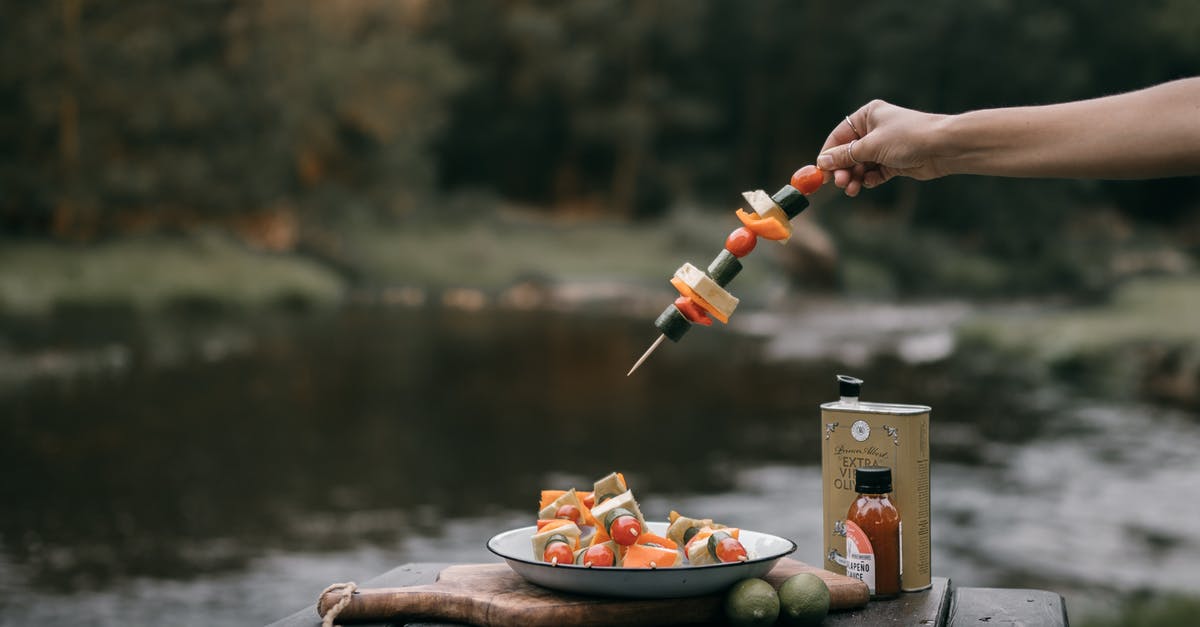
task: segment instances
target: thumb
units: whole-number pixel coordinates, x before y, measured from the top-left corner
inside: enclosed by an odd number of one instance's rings
[[[828,148],[817,157],[817,165],[821,170],[830,171],[844,169],[850,169],[859,164],[874,161],[875,156],[869,145],[869,141],[865,139],[855,139],[848,143],[835,146]]]

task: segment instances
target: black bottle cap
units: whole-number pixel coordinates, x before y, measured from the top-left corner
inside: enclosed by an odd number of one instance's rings
[[[855,478],[856,492],[864,494],[885,494],[892,491],[892,479],[890,467],[870,466],[856,468]]]
[[[863,380],[847,375],[842,375],[838,374],[836,378],[839,384],[839,395],[842,397],[857,398],[860,396],[861,388],[863,384]]]
[[[809,206],[809,200],[798,190],[790,185],[784,185],[781,189],[772,196],[772,200],[781,207],[789,219],[793,218]]]

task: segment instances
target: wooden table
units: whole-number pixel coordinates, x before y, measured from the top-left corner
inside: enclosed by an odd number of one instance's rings
[[[1040,590],[985,588],[955,588],[947,578],[934,577],[932,589],[916,593],[906,593],[895,599],[871,602],[867,607],[857,610],[831,613],[822,624],[833,627],[889,625],[906,626],[956,627],[991,625],[1067,626],[1066,606],[1058,593]],[[436,563],[415,563],[403,565],[363,583],[359,587],[400,587],[433,583],[439,572],[450,564]],[[319,627],[321,623],[314,604],[274,623],[269,627]],[[410,627],[449,627],[443,623],[406,623]],[[320,591],[314,591],[314,601]]]

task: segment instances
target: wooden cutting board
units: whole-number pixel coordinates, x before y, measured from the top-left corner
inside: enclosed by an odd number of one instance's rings
[[[456,565],[442,570],[434,584],[399,588],[360,589],[354,593],[349,604],[337,614],[337,621],[430,620],[465,623],[487,627],[554,627],[566,624],[584,626],[612,625],[672,625],[710,622],[722,618],[723,594],[671,599],[613,599],[561,593],[528,583],[503,563]],[[825,582],[831,593],[831,609],[846,609],[864,606],[869,600],[868,588],[862,581],[814,567],[785,557],[764,578],[777,587],[790,576],[805,572],[816,574]],[[344,595],[336,592],[323,595],[318,603],[318,612],[322,617]]]

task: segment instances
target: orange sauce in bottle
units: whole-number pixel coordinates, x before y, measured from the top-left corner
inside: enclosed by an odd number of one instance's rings
[[[872,598],[896,596],[900,590],[900,513],[888,495],[892,490],[891,468],[872,466],[857,468],[855,479],[858,496],[849,508],[845,521],[847,544],[847,574],[865,581],[870,589]]]

